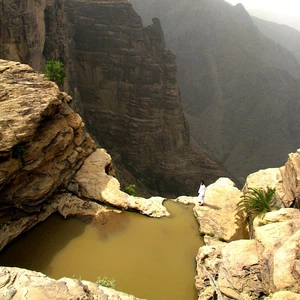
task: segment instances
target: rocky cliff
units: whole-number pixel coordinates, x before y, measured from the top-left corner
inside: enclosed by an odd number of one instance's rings
[[[192,146],[188,125],[183,113],[177,82],[177,71],[174,54],[166,49],[163,33],[158,19],[154,19],[153,24],[144,28],[141,20],[128,1],[75,1],[57,0],[37,1],[29,0],[25,2],[17,1],[4,1],[1,13],[1,22],[0,55],[4,58],[29,63],[42,72],[45,59],[60,59],[65,65],[68,75],[64,88],[74,97],[73,107],[82,114],[88,130],[99,144],[109,150],[117,166],[116,171],[123,184],[136,183],[138,187],[146,185],[148,191],[165,195],[191,194],[196,192],[200,177],[210,183],[221,176],[230,176],[221,164],[205,151]]]
[[[300,64],[300,31],[293,28],[289,26],[282,24],[278,24],[274,22],[266,21],[256,17],[252,16],[251,17],[254,23],[263,34],[269,38],[287,49],[292,52],[297,59]]]
[[[81,95],[83,106],[83,114],[87,127],[100,144],[107,148],[117,163],[122,162],[134,175],[142,180],[153,190],[163,195],[191,193],[197,189],[199,177],[205,177],[209,181],[215,179],[224,172],[219,164],[202,151],[191,146],[189,130],[187,123],[183,114],[177,82],[177,71],[174,54],[166,49],[162,30],[158,19],[154,19],[152,24],[144,29],[141,19],[127,1],[98,1],[87,3],[80,1],[67,1],[67,12],[75,30],[74,39],[76,47],[76,71],[78,75],[78,88]]]
[[[67,103],[72,99],[68,95],[59,91],[56,85],[35,72],[29,66],[14,62],[0,60],[0,176],[0,249],[18,235],[46,218],[55,211],[59,211],[63,216],[80,214],[95,215],[106,209],[94,202],[100,202],[124,209],[134,209],[151,216],[159,216],[168,215],[166,209],[162,206],[163,198],[152,198],[145,202],[143,198],[136,198],[121,192],[119,183],[112,175],[112,168],[111,157],[102,149],[97,149],[96,145],[87,132],[80,116],[71,109]]]
[[[104,149],[97,149],[94,142],[87,133],[81,118],[67,105],[71,98],[58,90],[56,85],[33,71],[29,66],[14,62],[0,60],[0,159],[0,250],[17,236],[56,212],[66,217],[70,215],[85,216],[97,218],[107,213],[121,213],[117,208],[135,210],[153,217],[169,216],[168,212],[162,204],[165,199],[160,197],[153,197],[149,199],[129,196],[121,191],[117,179],[109,175],[112,171],[111,158]],[[268,299],[299,299],[300,288],[299,255],[299,209],[283,207],[295,206],[295,200],[299,201],[300,150],[290,154],[284,167],[265,170],[249,175],[244,190],[250,187],[275,187],[277,203],[282,209],[266,214],[265,218],[256,219],[254,223],[254,240],[236,240],[242,238],[240,217],[236,213],[236,206],[242,193],[229,178],[222,178],[207,187],[204,206],[195,205],[194,213],[199,225],[199,231],[204,237],[207,245],[199,250],[197,257],[197,269],[196,286],[199,292],[199,299],[211,299],[216,294],[220,295],[220,299],[259,299],[264,296]],[[81,299],[138,299],[129,295],[85,281],[66,278],[53,280],[40,273],[11,267],[0,267],[0,296],[4,299],[56,299],[58,292],[60,299],[69,299],[75,295]],[[179,197],[176,201],[197,204],[197,197]],[[115,207],[117,209],[107,208],[105,204]]]
[[[192,136],[203,146],[210,150],[225,166],[230,172],[244,181],[246,175],[262,168],[282,165],[286,159],[284,153],[288,153],[299,147],[300,141],[297,133],[299,127],[298,117],[296,112],[299,108],[299,85],[300,67],[295,57],[286,49],[265,37],[254,24],[250,16],[241,4],[233,6],[222,0],[206,0],[202,1],[188,0],[182,1],[132,0],[133,6],[148,24],[150,17],[156,16],[161,19],[163,29],[165,33],[166,43],[177,56],[179,80],[183,105],[189,121]]]
[[[267,213],[264,217],[262,216],[255,218],[253,226],[252,240],[238,240],[227,244],[210,237],[214,233],[220,240],[228,240],[230,231],[224,230],[228,223],[228,215],[217,219],[222,221],[217,224],[214,220],[210,208],[215,202],[219,188],[223,185],[222,192],[229,199],[227,207],[232,203],[237,203],[240,198],[239,193],[223,180],[210,186],[207,192],[207,208],[194,210],[200,225],[200,229],[206,236],[207,246],[200,248],[197,257],[197,269],[196,286],[199,291],[199,299],[209,299],[215,294],[226,299],[260,299],[264,297],[268,299],[300,299],[299,276],[299,251],[300,247],[299,238],[300,229],[299,214],[299,209],[289,208],[295,204],[294,198],[299,198],[299,180],[300,154],[299,150],[295,153],[291,153],[284,167],[263,170],[249,175],[243,190],[245,191],[250,188],[264,188],[268,186],[276,189],[275,200],[281,209]],[[210,285],[205,284],[210,280]],[[236,233],[232,232],[231,237]]]

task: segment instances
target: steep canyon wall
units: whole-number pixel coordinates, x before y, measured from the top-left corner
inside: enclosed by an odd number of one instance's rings
[[[299,64],[291,52],[262,34],[254,24],[249,14],[241,4],[233,6],[223,0],[207,0],[199,1],[191,0],[175,1],[143,0],[132,0],[133,6],[148,24],[153,16],[160,17],[167,44],[177,57],[179,80],[183,105],[190,125],[192,137],[201,145],[212,152],[225,166],[233,174],[243,183],[246,175],[259,169],[283,164],[287,154],[300,146],[298,113],[300,92],[299,86],[300,70]]]
[[[211,182],[222,176],[230,176],[220,163],[208,153],[191,145],[189,127],[183,114],[179,90],[177,84],[177,71],[174,54],[166,49],[163,33],[158,19],[154,19],[153,24],[144,28],[141,20],[128,1],[71,1],[57,0],[21,2],[16,1],[3,1],[0,47],[0,53],[3,58],[29,63],[39,71],[43,71],[45,60],[56,59],[63,61],[68,74],[64,90],[70,92],[74,100],[74,108],[81,113],[88,129],[100,145],[105,147],[112,154],[120,180],[130,184],[133,179],[146,185],[149,192],[164,194],[195,194],[200,178]]]

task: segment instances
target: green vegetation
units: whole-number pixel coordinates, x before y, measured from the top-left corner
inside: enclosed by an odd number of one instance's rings
[[[276,189],[274,188],[267,187],[267,189],[265,190],[261,188],[249,188],[241,197],[241,201],[237,205],[236,210],[237,208],[238,213],[242,212],[246,221],[253,220],[257,216],[261,214],[263,218],[266,213],[271,211],[278,207],[274,206],[273,201]]]
[[[116,280],[112,279],[111,280],[106,277],[100,278],[99,276],[98,279],[97,278],[96,283],[102,286],[111,288],[115,288],[115,281]]]
[[[61,61],[57,60],[57,61],[52,60],[46,62],[46,68],[45,75],[49,80],[53,81],[59,86],[60,86],[64,83],[64,79],[66,76],[66,74],[63,63]]]
[[[136,186],[135,184],[130,184],[130,185],[124,188],[124,192],[125,192],[130,195],[135,196],[136,196],[136,190],[135,192]]]

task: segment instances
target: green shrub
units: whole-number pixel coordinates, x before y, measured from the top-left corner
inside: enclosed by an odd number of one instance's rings
[[[64,78],[66,77],[66,73],[64,69],[64,66],[62,62],[58,60],[56,61],[52,60],[46,62],[46,68],[45,75],[49,80],[53,81],[59,86],[61,86],[64,82]]]
[[[97,278],[96,283],[102,286],[111,288],[115,288],[115,281],[116,280],[112,279],[111,280],[106,277],[100,278],[99,276],[98,279]]]
[[[263,217],[268,212],[272,211],[275,207],[273,201],[276,189],[274,188],[267,187],[267,191],[261,188],[250,188],[240,197],[242,198],[238,204],[236,208],[239,214],[241,211],[247,221],[252,220],[257,216],[260,215]]]
[[[124,188],[124,192],[125,192],[130,195],[135,196],[136,196],[136,190],[135,192],[136,187],[135,184],[130,184],[130,185]]]

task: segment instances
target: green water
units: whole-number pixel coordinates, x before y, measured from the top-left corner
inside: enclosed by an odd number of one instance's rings
[[[47,220],[19,238],[0,253],[0,265],[21,267],[42,272],[53,278],[58,279],[62,277],[74,277],[95,282],[98,277],[107,277],[116,281],[116,289],[149,300],[190,300],[197,299],[197,293],[194,284],[194,280],[196,264],[195,259],[199,247],[203,245],[203,241],[199,236],[198,225],[193,215],[192,205],[188,206],[171,202],[164,202],[171,214],[171,218],[154,219],[133,212],[111,213],[103,215],[92,222],[86,223],[74,218],[65,220],[57,215],[50,216]]]

